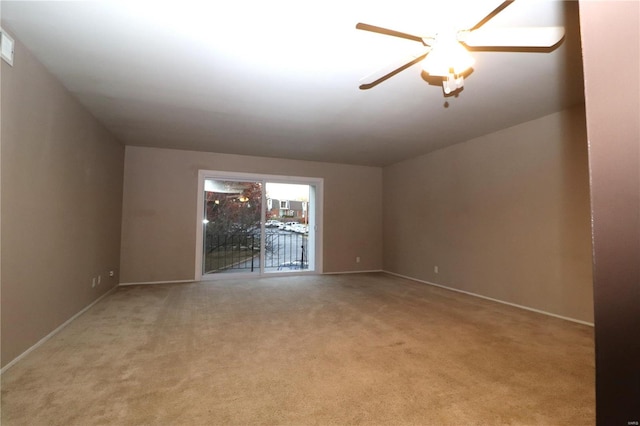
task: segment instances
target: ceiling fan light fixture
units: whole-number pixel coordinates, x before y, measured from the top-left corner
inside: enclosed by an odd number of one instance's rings
[[[450,41],[446,38],[444,41],[440,40],[433,47],[431,51],[422,62],[422,67],[429,75],[446,77],[450,74],[460,75],[469,69],[475,63],[475,59],[471,55],[458,41],[454,39]]]
[[[461,89],[464,85],[464,76],[457,76],[453,74],[449,74],[449,75],[443,78],[443,91],[445,95],[449,95]]]
[[[544,51],[552,51],[565,37],[565,27],[483,27],[488,22],[515,0],[497,0],[498,7],[468,29],[461,29],[453,26],[444,19],[440,23],[440,31],[424,33],[424,35],[416,35],[362,23],[356,24],[356,29],[368,31],[418,42],[422,45],[420,52],[404,58],[403,62],[392,69],[384,68],[361,79],[360,89],[365,90],[371,88],[420,61],[423,69],[428,75],[442,78],[442,85],[445,95],[456,95],[463,87],[465,76],[476,61],[466,47],[482,51],[511,51],[520,52],[524,48],[544,49]]]

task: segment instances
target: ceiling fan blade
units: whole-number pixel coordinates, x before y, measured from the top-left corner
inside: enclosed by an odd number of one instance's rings
[[[477,30],[478,29],[495,16],[508,6],[516,0],[507,0],[501,2],[496,8],[473,26],[469,28],[469,31]]]
[[[414,35],[393,30],[381,27],[371,25],[363,23],[359,23],[356,25],[356,29],[374,32],[386,35],[403,38],[423,43],[423,39],[421,37]]]
[[[464,31],[458,34],[458,39],[467,46],[480,48],[485,47],[499,47],[547,48],[555,45],[563,39],[565,32],[564,27],[514,27],[512,28],[484,28],[468,32]]]
[[[432,48],[426,48],[419,51],[393,63],[361,79],[359,88],[362,90],[366,90],[374,87],[418,62],[422,60],[429,52]]]

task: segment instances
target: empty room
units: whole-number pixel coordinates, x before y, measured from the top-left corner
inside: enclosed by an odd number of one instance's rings
[[[338,2],[77,1],[1,1],[1,5],[0,160],[1,421],[3,425],[267,425],[640,424],[640,291],[640,2],[563,0]]]

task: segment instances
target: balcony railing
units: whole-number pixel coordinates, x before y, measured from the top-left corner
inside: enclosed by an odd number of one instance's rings
[[[260,249],[261,241],[260,234],[238,234],[236,235],[219,235],[207,236],[204,269],[204,274],[238,272],[254,272],[260,270]],[[309,269],[307,253],[308,235],[287,231],[281,231],[267,230],[265,236],[265,263],[264,267],[266,272]]]

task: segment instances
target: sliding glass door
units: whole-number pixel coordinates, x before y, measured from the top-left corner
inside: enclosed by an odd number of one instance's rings
[[[310,231],[310,211],[309,207],[310,193],[310,185],[300,184],[266,182],[266,195],[265,250],[265,272],[272,272],[298,270],[314,270],[314,262],[310,258],[310,245],[313,245],[314,233]]]
[[[203,252],[203,274],[242,272],[254,273],[260,271],[262,231],[261,227],[263,188],[262,182],[248,181],[239,181],[216,179],[205,179],[204,186]]]
[[[319,229],[321,213],[321,198],[322,180],[318,179],[201,171],[199,176],[198,221],[196,272],[197,279],[211,279],[222,276],[246,274],[250,275],[288,273],[301,273],[319,271],[321,239]]]

